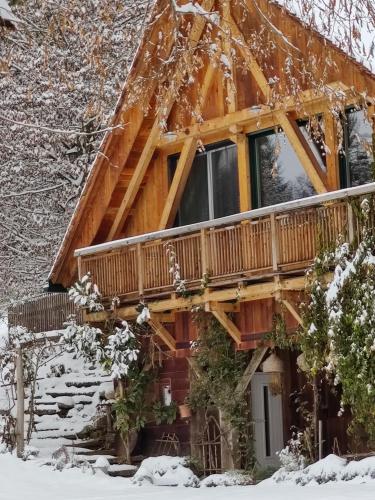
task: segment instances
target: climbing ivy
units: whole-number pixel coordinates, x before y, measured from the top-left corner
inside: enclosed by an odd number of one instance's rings
[[[194,318],[199,331],[198,340],[193,343],[193,358],[196,374],[191,383],[188,403],[192,410],[207,409],[213,406],[221,411],[225,421],[235,430],[238,436],[238,440],[240,459],[245,468],[250,468],[254,463],[253,440],[250,411],[246,393],[236,391],[237,386],[243,374],[249,359],[249,354],[235,350],[233,343],[226,331],[215,318],[202,312],[196,312]]]

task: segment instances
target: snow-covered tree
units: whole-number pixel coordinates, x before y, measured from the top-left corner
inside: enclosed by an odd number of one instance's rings
[[[29,292],[35,293],[45,282],[54,257],[102,137],[108,118],[114,107],[147,19],[151,0],[62,0],[57,2],[41,0],[24,0],[10,3],[14,15],[19,19],[14,30],[0,26],[0,206],[2,215],[0,225],[0,302],[22,296]]]

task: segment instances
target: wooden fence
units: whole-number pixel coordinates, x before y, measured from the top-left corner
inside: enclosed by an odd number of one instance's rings
[[[47,293],[8,308],[8,326],[22,326],[33,332],[46,332],[63,329],[68,316],[73,314],[77,314],[74,304],[69,299],[67,293]],[[78,321],[82,321],[82,313],[78,313],[78,317]]]

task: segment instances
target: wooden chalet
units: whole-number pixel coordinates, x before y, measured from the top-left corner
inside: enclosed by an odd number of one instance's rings
[[[251,51],[248,34],[261,29],[262,20],[249,0],[247,12],[236,2],[199,1],[205,11],[223,11],[223,30],[230,30],[232,45],[223,42],[223,52],[236,57],[228,62],[234,86],[223,78],[223,66],[206,56],[191,86],[183,86],[182,67],[178,60],[169,82],[182,91],[178,100],[169,93],[156,97],[156,84],[150,85],[141,102],[130,104],[128,97],[137,81],[150,70],[144,56],[147,51],[156,67],[160,58],[151,56],[161,31],[167,35],[172,23],[162,0],[156,3],[157,16],[144,37],[116,110],[113,125],[126,124],[107,134],[93,166],[51,272],[50,284],[68,287],[89,271],[108,303],[108,311],[86,314],[90,322],[101,322],[108,316],[112,296],[120,297],[118,312],[126,321],[136,318],[139,300],[145,301],[151,313],[150,324],[164,347],[171,355],[163,362],[161,379],[170,387],[174,401],[183,403],[189,388],[189,368],[190,344],[198,335],[191,316],[191,306],[200,305],[224,326],[237,349],[254,351],[245,390],[252,391],[257,460],[263,465],[275,464],[275,453],[290,436],[290,426],[298,420],[288,395],[302,386],[301,374],[297,374],[296,355],[288,352],[279,353],[284,362],[283,396],[273,396],[269,389],[270,375],[260,371],[259,366],[267,349],[255,350],[272,327],[273,315],[282,309],[288,330],[298,329],[300,321],[299,305],[305,286],[305,273],[320,247],[334,243],[339,235],[352,240],[359,228],[350,201],[375,191],[372,181],[372,158],[365,147],[372,144],[372,124],[366,120],[364,106],[371,112],[375,96],[375,77],[368,70],[274,3],[260,0],[259,5],[269,16],[275,29],[270,36],[276,47],[269,62]],[[335,439],[344,442],[345,429],[337,414],[336,402],[326,400],[322,417],[325,452],[331,452]],[[191,46],[198,51],[200,39],[215,36],[216,29],[203,16],[186,13],[183,18],[190,21]],[[281,94],[276,102],[271,99],[276,79],[281,93],[288,89],[285,62],[290,53],[290,45],[294,47],[301,62],[291,69],[301,88],[297,95]],[[172,245],[189,296],[176,294],[165,245]],[[177,434],[181,443],[190,443],[190,424],[178,419],[169,429]],[[331,110],[337,98],[342,104],[342,131],[341,140]],[[319,120],[324,140],[315,139],[308,126],[312,120]],[[148,427],[148,440],[158,439],[166,427]],[[196,121],[186,109],[186,101],[204,118]],[[301,70],[303,66],[314,72],[315,87]],[[221,467],[228,466],[223,456]]]

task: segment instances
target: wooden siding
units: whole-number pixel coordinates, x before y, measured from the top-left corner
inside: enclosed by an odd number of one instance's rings
[[[77,311],[74,305],[69,299],[67,293],[51,293],[34,298],[23,303],[8,307],[8,327],[22,326],[28,329],[28,331],[37,333],[63,329],[68,316],[74,314],[78,315],[78,321],[82,321],[82,312]]]

